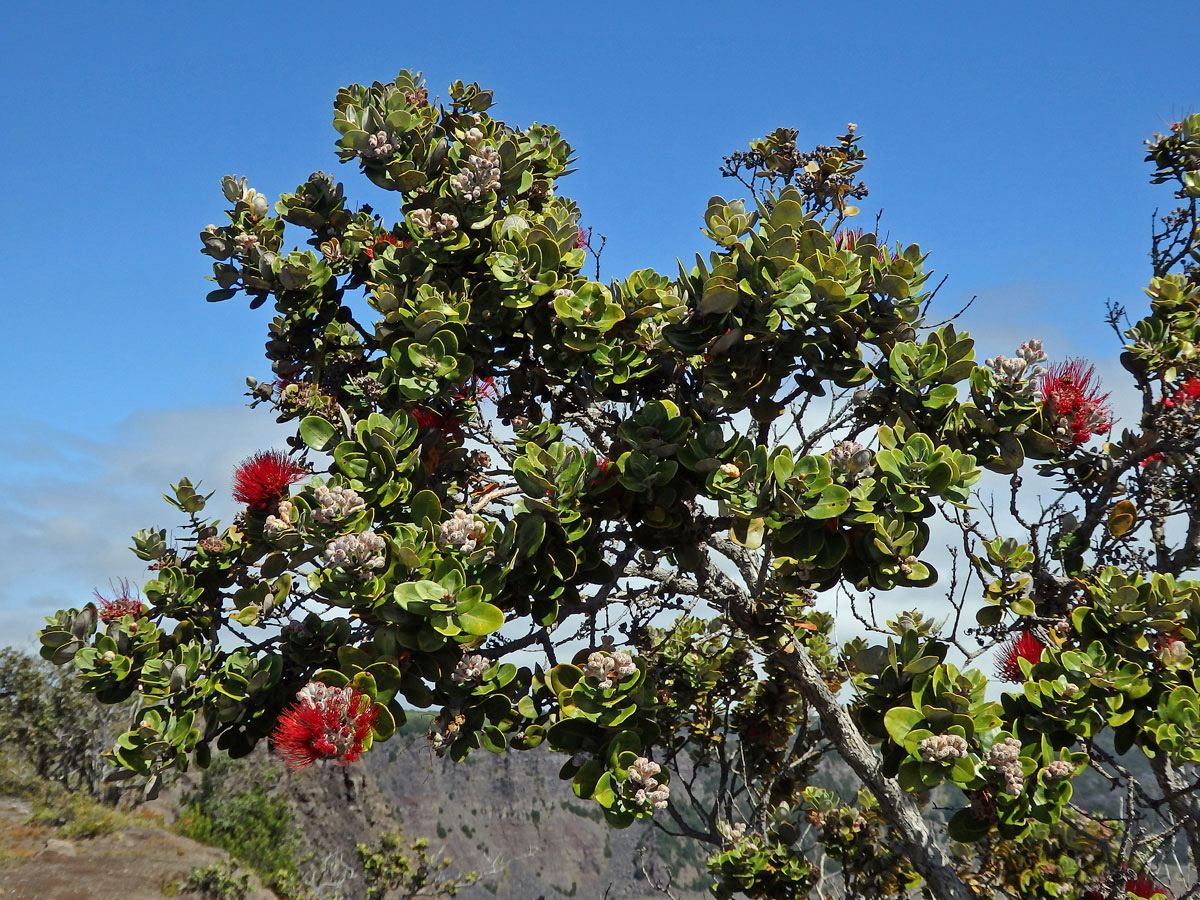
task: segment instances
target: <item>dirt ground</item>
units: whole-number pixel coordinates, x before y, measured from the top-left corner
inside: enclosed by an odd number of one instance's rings
[[[164,900],[163,885],[185,878],[193,866],[203,866],[227,859],[227,854],[153,826],[124,828],[111,835],[72,841],[58,839],[53,828],[25,823],[30,811],[27,802],[0,796],[0,897],[4,900]],[[276,900],[274,893],[259,889],[249,895],[249,900]],[[178,894],[185,899],[192,894]]]

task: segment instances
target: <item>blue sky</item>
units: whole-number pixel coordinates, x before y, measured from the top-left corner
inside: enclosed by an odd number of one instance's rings
[[[26,3],[6,14],[0,169],[6,175],[0,247],[4,268],[0,411],[0,643],[21,643],[57,605],[77,605],[112,578],[144,579],[126,545],[132,529],[174,522],[157,495],[185,473],[218,491],[226,518],[228,473],[235,461],[279,439],[269,415],[241,409],[245,375],[266,376],[261,347],[269,310],[205,304],[207,266],[195,234],[221,216],[220,176],[233,172],[274,198],[322,168],[345,180],[350,198],[386,213],[396,205],[332,156],[331,98],[343,83],[388,79],[401,67],[422,69],[434,94],[458,77],[496,90],[499,116],[517,125],[540,120],[558,125],[577,150],[579,171],[561,186],[581,204],[586,224],[607,235],[606,277],[649,265],[673,273],[675,258],[703,249],[699,218],[711,193],[739,194],[716,174],[721,157],[781,124],[800,129],[800,143],[826,142],[856,121],[869,156],[864,219],[881,206],[892,237],[921,243],[948,281],[940,297],[945,311],[978,294],[964,321],[987,355],[1011,351],[1023,337],[1042,336],[1052,357],[1087,354],[1109,372],[1117,353],[1100,319],[1108,297],[1140,307],[1151,211],[1170,200],[1147,185],[1140,140],[1200,104],[1200,73],[1179,63],[1185,39],[1200,32],[1200,3],[1159,2],[1151,15],[1130,4],[759,3],[741,10],[726,3],[207,4]]]

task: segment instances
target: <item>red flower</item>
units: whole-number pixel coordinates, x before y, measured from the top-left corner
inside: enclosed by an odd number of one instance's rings
[[[1156,452],[1140,461],[1139,465],[1143,468],[1152,463],[1164,460],[1165,459],[1164,454],[1160,452]]]
[[[852,229],[839,232],[834,238],[834,243],[835,249],[840,250],[851,251],[863,233],[862,229]]]
[[[474,377],[464,384],[455,395],[455,400],[468,400],[476,402],[487,399],[495,399],[499,397],[499,388],[495,385],[495,377],[489,376],[484,378]]]
[[[409,412],[419,428],[431,428],[450,436],[457,436],[461,434],[461,424],[455,417],[435,411],[427,407],[420,406],[413,409]]]
[[[141,601],[131,594],[130,586],[128,580],[122,580],[119,590],[112,599],[105,598],[97,590],[93,594],[99,602],[99,617],[102,622],[107,623],[131,614],[135,619],[144,613],[146,607]]]
[[[1027,629],[1012,638],[1002,646],[996,664],[997,675],[1001,680],[1013,683],[1023,682],[1024,675],[1019,664],[1019,659],[1024,659],[1035,665],[1040,661],[1045,645]]]
[[[363,248],[363,254],[370,260],[374,260],[376,252],[383,252],[387,245],[407,247],[412,241],[406,240],[402,242],[390,233],[384,233],[376,238],[375,243]]]
[[[307,469],[281,451],[272,450],[259,452],[240,463],[235,471],[233,485],[233,497],[238,502],[247,504],[252,510],[267,511],[275,508],[290,486],[308,475]]]
[[[273,383],[274,395],[281,396],[288,386],[299,383],[293,375],[282,375],[275,379]]]
[[[1163,407],[1170,408],[1182,405],[1190,405],[1200,398],[1200,378],[1193,376],[1185,380],[1172,397],[1163,399]]]
[[[1165,887],[1157,882],[1148,875],[1141,873],[1127,880],[1125,884],[1125,891],[1129,894],[1141,898],[1151,898],[1157,893],[1162,893],[1169,897],[1171,896]]]
[[[578,249],[586,247],[588,242],[589,236],[587,231],[580,226],[577,233],[576,248]]]
[[[337,765],[345,765],[359,759],[377,714],[369,697],[351,687],[337,688],[312,681],[297,693],[296,702],[281,714],[271,738],[274,748],[292,771],[303,768],[320,759],[331,759]]]
[[[610,460],[605,457],[599,457],[596,461],[596,465],[598,470],[597,475],[591,481],[591,486],[597,486],[603,482],[607,477],[608,471],[611,464]]]
[[[1054,430],[1057,437],[1067,438],[1078,447],[1084,444],[1090,437],[1108,431],[1112,426],[1111,412],[1105,404],[1110,394],[1100,392],[1093,366],[1080,359],[1074,359],[1050,366],[1042,381],[1041,391],[1043,407],[1054,422]]]

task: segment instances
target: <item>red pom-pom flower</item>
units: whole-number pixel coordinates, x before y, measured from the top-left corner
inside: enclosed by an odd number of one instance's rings
[[[1111,412],[1106,403],[1110,394],[1101,392],[1093,367],[1079,358],[1050,366],[1042,380],[1041,395],[1043,406],[1053,423],[1055,436],[1062,440],[1067,440],[1080,447],[1091,437],[1108,431],[1112,424]]]
[[[369,697],[351,687],[336,688],[317,682],[310,682],[297,695],[296,702],[281,714],[272,736],[274,748],[290,770],[298,770],[322,759],[332,760],[337,765],[345,765],[359,759],[377,714]]]
[[[1145,873],[1140,873],[1126,881],[1125,886],[1126,893],[1140,898],[1150,898],[1161,893],[1170,899],[1171,895],[1167,889]]]
[[[1178,390],[1176,390],[1172,397],[1163,399],[1163,407],[1170,408],[1193,405],[1200,397],[1200,378],[1193,376],[1185,380]]]
[[[1032,664],[1038,664],[1045,646],[1031,631],[1025,630],[1016,635],[1001,647],[996,663],[997,675],[1001,680],[1012,683],[1022,682],[1025,678],[1018,661],[1023,658]]]
[[[240,463],[235,471],[233,483],[233,497],[238,502],[246,504],[254,511],[270,511],[275,508],[290,486],[307,477],[309,471],[282,451],[272,450],[257,453]]]
[[[96,590],[94,595],[99,603],[99,617],[102,622],[107,623],[121,618],[126,615],[130,615],[136,618],[142,615],[145,610],[145,605],[135,595],[137,591],[131,591],[128,580],[122,580],[119,590],[112,599],[105,598]]]

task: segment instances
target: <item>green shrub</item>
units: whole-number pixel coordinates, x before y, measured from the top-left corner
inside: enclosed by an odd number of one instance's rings
[[[194,866],[187,877],[182,883],[172,883],[164,888],[164,894],[173,897],[178,890],[198,893],[203,900],[245,900],[250,889],[250,875],[239,871],[235,862],[212,863],[208,866]]]
[[[268,882],[280,874],[295,875],[303,847],[302,838],[285,799],[274,792],[272,785],[277,775],[264,766],[255,766],[220,758],[204,773],[198,788],[184,796],[182,811],[174,828],[178,833],[203,843],[223,849]],[[247,772],[253,777],[237,777]]]

